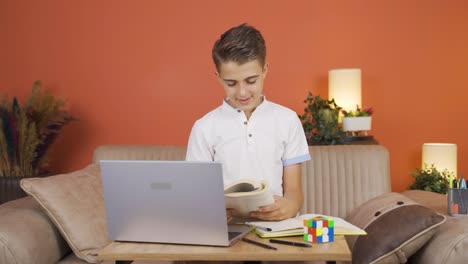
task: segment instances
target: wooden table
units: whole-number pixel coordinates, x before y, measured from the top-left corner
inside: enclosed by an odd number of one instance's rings
[[[268,239],[262,239],[253,233],[249,233],[246,237],[260,242],[274,246],[277,250],[266,249],[243,241],[238,241],[233,245],[229,247],[200,246],[148,243],[113,242],[99,252],[98,259],[103,260],[114,260],[118,263],[130,263],[134,260],[221,260],[246,261],[258,261],[262,260],[289,261],[317,260],[326,261],[351,261],[351,253],[347,244],[343,236],[336,236],[333,243],[314,244],[312,248],[307,248],[285,245],[269,243]],[[280,238],[283,240],[302,242],[302,237],[294,237]]]

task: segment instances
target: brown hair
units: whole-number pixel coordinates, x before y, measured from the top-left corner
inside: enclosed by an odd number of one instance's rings
[[[212,50],[212,57],[218,71],[219,71],[221,63],[225,63],[231,61],[241,64],[257,59],[263,67],[265,63],[266,51],[265,42],[260,32],[257,29],[245,23],[238,26],[234,27],[223,33],[215,43]]]

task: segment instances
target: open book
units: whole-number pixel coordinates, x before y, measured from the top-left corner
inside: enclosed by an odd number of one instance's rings
[[[257,211],[260,207],[270,205],[274,203],[274,199],[272,194],[266,181],[256,182],[255,180],[245,179],[241,179],[225,187],[224,191],[226,208],[232,208],[236,209],[238,213],[237,216],[243,217],[248,216],[249,212],[253,211]]]
[[[334,217],[325,215],[313,214],[305,214],[296,217],[280,221],[262,221],[246,222],[246,224],[256,227],[255,230],[259,236],[263,238],[276,237],[290,236],[303,235],[304,231],[303,224],[303,219],[309,219],[313,218],[317,216],[322,216],[334,219],[334,235],[364,235],[368,234],[365,231],[338,217]]]

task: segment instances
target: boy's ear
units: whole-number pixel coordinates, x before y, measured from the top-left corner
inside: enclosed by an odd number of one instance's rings
[[[268,72],[269,65],[267,64],[269,63],[265,63],[263,69],[263,77],[265,78]]]
[[[215,75],[218,80],[221,81],[222,81],[221,78],[221,77],[218,71],[215,71]]]
[[[224,82],[223,84],[223,80],[222,80],[218,71],[215,71],[215,75],[220,84],[223,86]]]

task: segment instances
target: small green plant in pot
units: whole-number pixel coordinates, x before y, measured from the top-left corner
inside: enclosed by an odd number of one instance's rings
[[[309,145],[330,145],[343,144],[344,138],[344,133],[340,128],[338,124],[338,116],[341,109],[335,102],[334,100],[329,100],[323,99],[319,96],[313,96],[311,92],[309,92],[304,102],[308,106],[306,106],[302,115],[298,115],[303,125],[304,130]]]
[[[430,167],[426,163],[422,169],[417,169],[410,174],[415,178],[415,181],[410,187],[411,190],[422,190],[445,194],[447,193],[447,187],[449,184],[449,179],[454,177],[454,173],[447,170],[441,172],[437,170],[433,163]]]
[[[342,129],[350,136],[359,136],[363,133],[366,137],[368,132],[371,128],[371,116],[374,112],[372,108],[368,107],[369,108],[361,108],[356,104],[356,110],[352,110],[348,111],[343,110],[341,111],[343,115],[342,122]]]

